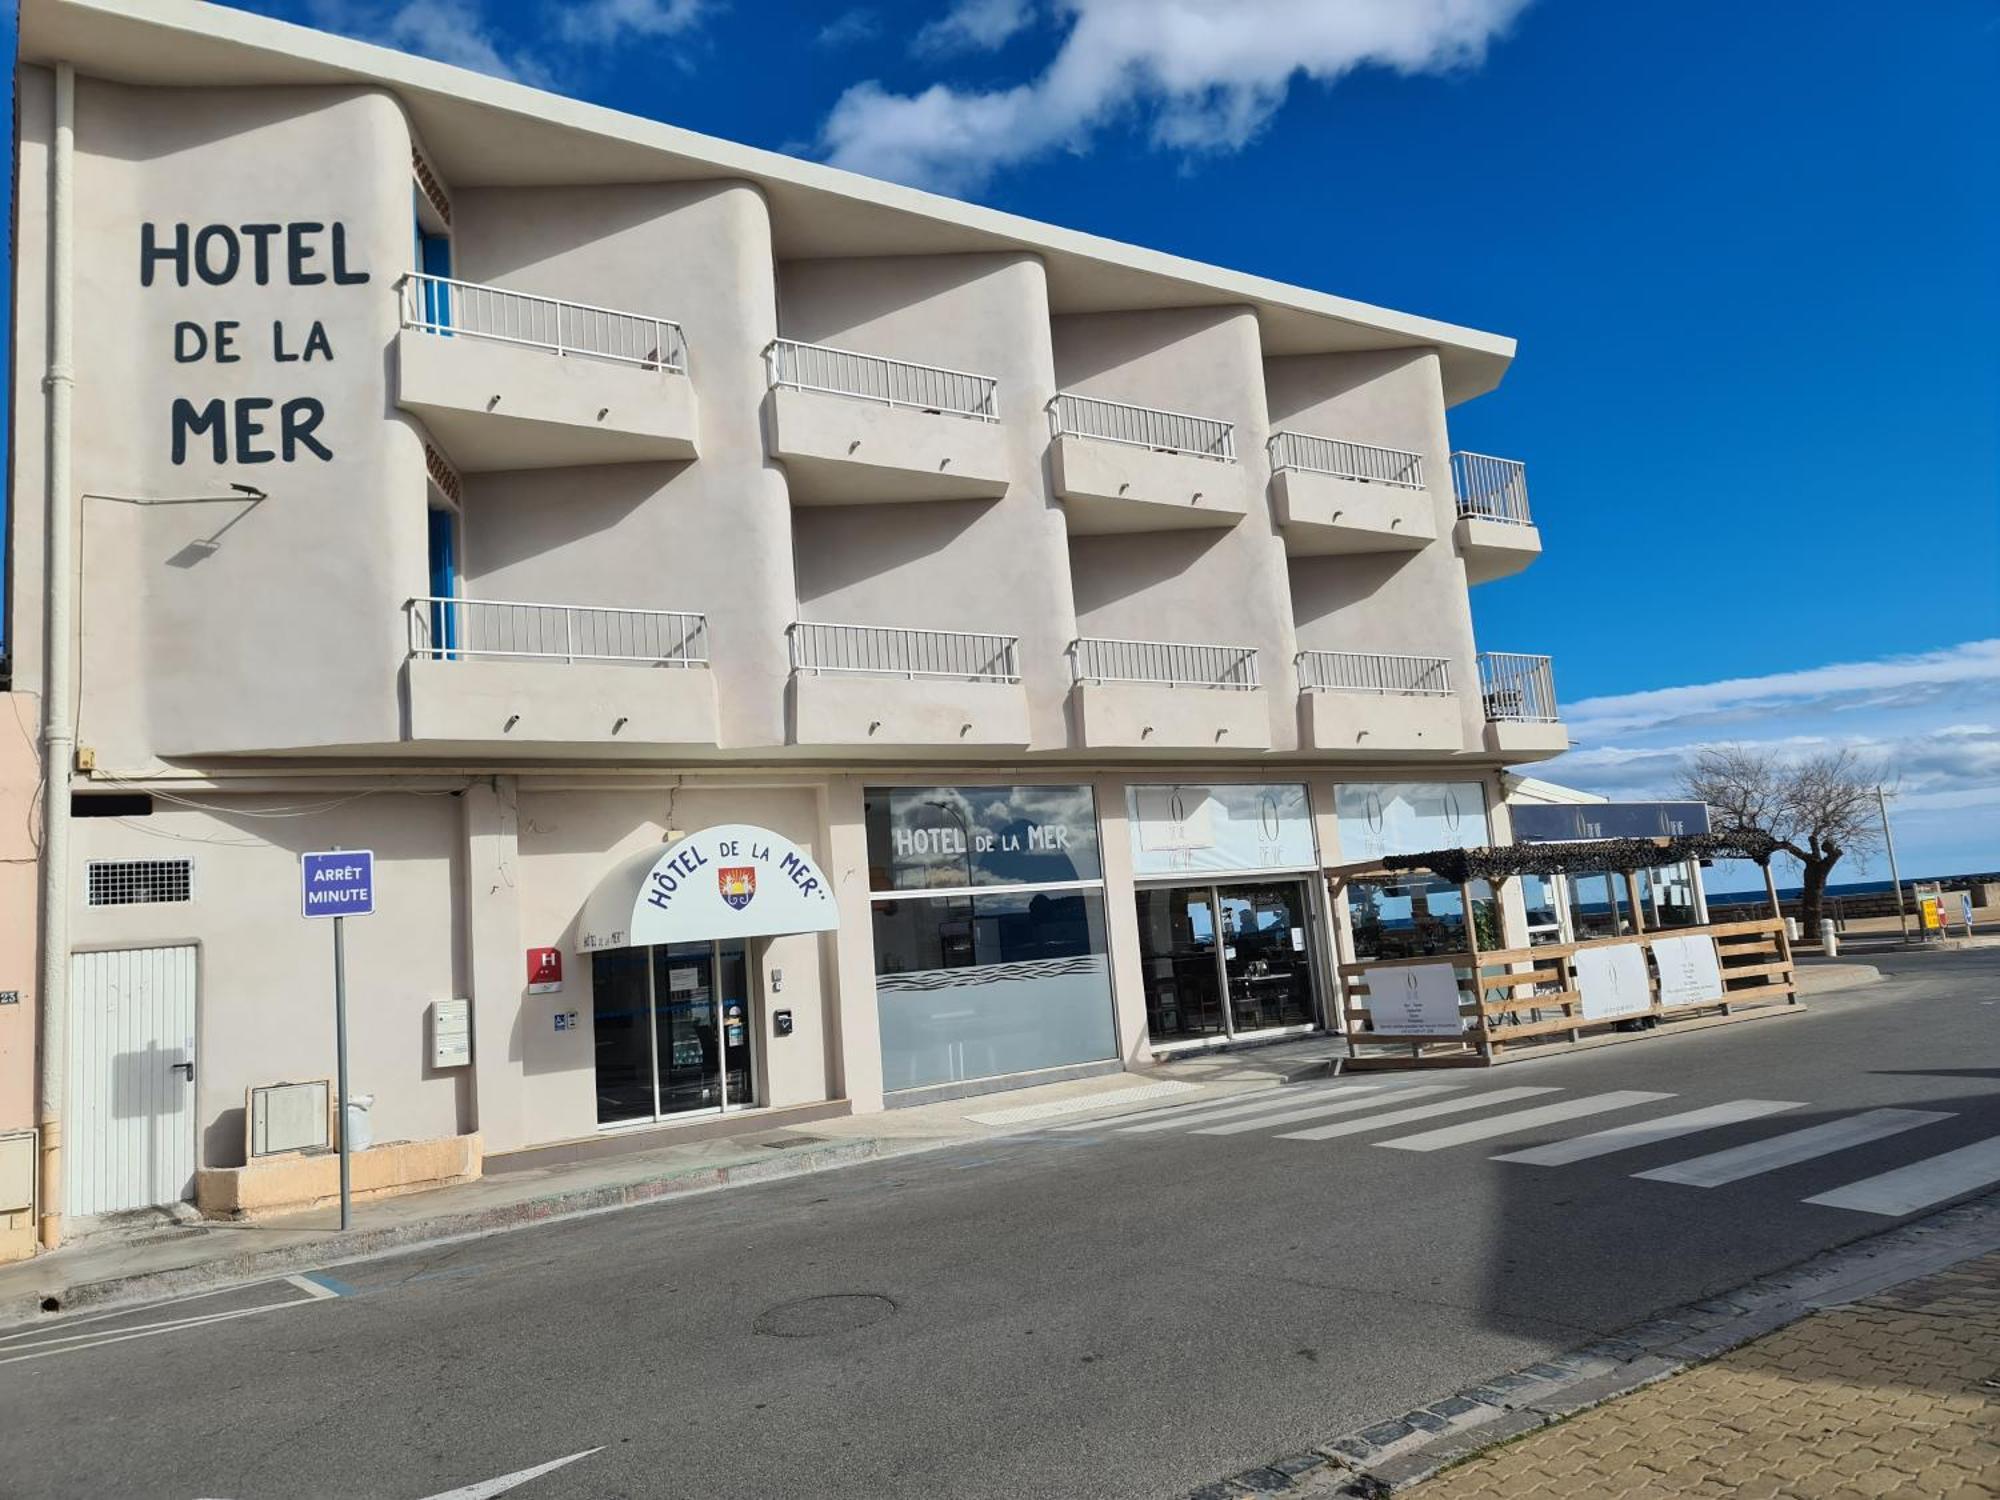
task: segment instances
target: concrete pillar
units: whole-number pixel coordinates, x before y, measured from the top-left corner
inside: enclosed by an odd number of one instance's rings
[[[523,1008],[526,976],[518,884],[520,877],[516,780],[510,777],[497,777],[466,789],[461,798],[464,837],[463,884],[466,982],[472,1004],[474,1120],[487,1153],[517,1149],[531,1142],[525,1102],[525,1048]]]
[[[1098,778],[1093,786],[1100,831],[1100,855],[1104,882],[1106,936],[1114,1003],[1115,1028],[1121,1056],[1127,1067],[1144,1064],[1151,1059],[1144,979],[1136,905],[1130,831],[1124,782],[1110,778]]]
[[[836,997],[829,1007],[836,1088],[859,1114],[883,1109],[883,1076],[875,985],[868,856],[861,780],[835,777],[828,785],[824,872],[833,885],[839,912],[839,930],[832,935]]]

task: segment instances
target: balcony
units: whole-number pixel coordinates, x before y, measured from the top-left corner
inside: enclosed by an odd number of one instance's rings
[[[1550,657],[1481,652],[1478,664],[1486,725],[1484,737],[1486,751],[1514,761],[1544,760],[1562,754],[1570,747],[1566,731],[1559,718]]]
[[[1234,526],[1247,512],[1246,486],[1236,458],[1233,424],[1217,419],[1158,410],[1064,393],[1050,402],[1052,480],[1064,502],[1070,533],[1084,535]]]
[[[405,607],[408,629],[408,740],[429,742],[630,747],[713,746],[718,735],[715,693],[709,665],[707,622],[702,614],[427,596],[411,599]]]
[[[1269,446],[1278,519],[1289,555],[1332,555],[1419,550],[1437,538],[1435,513],[1420,454],[1283,430],[1272,436]]]
[[[997,382],[990,377],[779,338],[764,351],[771,384],[766,406],[769,451],[785,464],[792,500],[799,505],[832,505],[998,497],[1006,491],[1010,476],[1004,429],[997,420]]]
[[[696,452],[697,405],[686,371],[686,347],[679,324],[663,319],[411,272],[401,279],[402,330],[397,339],[398,406],[419,416],[465,472],[693,458]]]
[[[1271,744],[1269,709],[1258,679],[1258,652],[1253,647],[1086,638],[1071,644],[1076,737],[1086,749],[1267,751]]]
[[[1394,758],[1460,754],[1466,747],[1460,701],[1452,689],[1449,663],[1445,658],[1306,650],[1295,659],[1301,690],[1301,738],[1304,745],[1319,751]]]
[[[1529,516],[1524,464],[1517,461],[1458,451],[1451,456],[1457,519],[1454,535],[1470,583],[1476,584],[1519,573],[1541,553],[1539,534]]]
[[[792,673],[789,704],[792,744],[804,746],[875,747],[1024,747],[1030,742],[1028,704],[1019,669],[1017,639],[1011,635],[798,622],[788,627]]]

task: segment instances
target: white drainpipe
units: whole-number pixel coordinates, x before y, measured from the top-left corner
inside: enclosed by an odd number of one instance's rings
[[[50,199],[49,355],[44,384],[47,395],[47,460],[44,670],[41,686],[43,715],[43,792],[42,939],[39,1011],[42,1042],[39,1115],[41,1163],[39,1235],[44,1249],[59,1245],[62,1231],[62,1136],[67,1052],[70,780],[76,738],[72,716],[73,660],[71,412],[74,381],[72,363],[72,250],[75,75],[72,63],[56,64]]]

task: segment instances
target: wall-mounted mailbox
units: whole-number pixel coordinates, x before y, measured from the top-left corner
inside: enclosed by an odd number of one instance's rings
[[[430,1008],[431,1016],[432,1068],[443,1069],[468,1066],[471,1062],[470,1003],[466,998],[433,1001]]]
[[[783,1037],[792,1035],[794,1030],[794,1021],[793,1012],[789,1010],[778,1010],[773,1013],[773,1029],[776,1036]]]

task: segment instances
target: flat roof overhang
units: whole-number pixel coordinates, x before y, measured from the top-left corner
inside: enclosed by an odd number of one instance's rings
[[[69,61],[84,75],[145,87],[230,87],[346,84],[387,88],[404,103],[428,154],[451,187],[534,186],[745,179],[759,184],[770,204],[776,252],[781,259],[1019,251],[1040,255],[1046,264],[1052,313],[1069,314],[1194,306],[1250,306],[1257,313],[1265,353],[1274,356],[1433,347],[1440,351],[1447,404],[1474,398],[1497,386],[1515,352],[1511,339],[1212,266],[697,133],[440,63],[197,0],[21,0],[19,58],[24,66]]]

